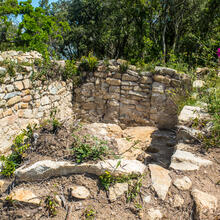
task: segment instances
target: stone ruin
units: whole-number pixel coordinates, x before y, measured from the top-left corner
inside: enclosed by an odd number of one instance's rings
[[[174,127],[177,122],[177,108],[170,96],[170,91],[180,88],[183,85],[189,85],[189,78],[184,74],[179,73],[175,70],[163,67],[156,67],[153,72],[141,72],[136,66],[128,65],[128,69],[123,72],[119,70],[124,61],[120,60],[110,60],[108,65],[100,61],[96,72],[91,72],[83,73],[86,77],[85,82],[81,84],[78,88],[74,88],[71,82],[65,82],[58,79],[45,82],[30,80],[34,67],[28,66],[23,66],[23,71],[15,74],[15,77],[6,76],[0,86],[0,134],[1,138],[0,149],[0,153],[7,152],[12,143],[13,139],[20,130],[24,128],[30,123],[37,123],[41,120],[49,117],[51,110],[56,108],[58,113],[57,116],[60,120],[75,116],[87,122],[95,122],[116,123],[123,127],[139,125],[153,125],[162,128],[169,129]],[[29,62],[32,63],[34,59],[41,59],[41,55],[34,51],[25,53],[17,51],[7,51],[0,54],[0,61],[7,59],[19,63]],[[8,72],[2,65],[0,68],[0,74]]]

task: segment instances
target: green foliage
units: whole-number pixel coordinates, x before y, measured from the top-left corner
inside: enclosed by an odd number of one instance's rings
[[[135,200],[135,199],[139,194],[142,186],[142,182],[143,176],[140,176],[138,179],[133,182],[129,184],[129,189],[127,193],[127,202],[130,202]]]
[[[30,145],[29,143],[33,136],[33,128],[29,125],[28,125],[26,130],[23,130],[21,134],[17,135],[13,141],[13,145],[11,147],[12,153],[8,156],[7,157],[3,155],[0,159],[3,163],[2,167],[2,171],[0,172],[3,176],[10,177],[14,174],[16,168],[18,168],[23,161],[26,155],[25,153],[29,147]]]
[[[50,113],[50,118],[49,123],[53,124],[52,125],[52,132],[55,134],[61,126],[61,123],[56,119],[57,109],[53,109]]]
[[[67,60],[66,62],[64,71],[62,75],[63,80],[72,79],[74,79],[74,77],[76,78],[78,71],[77,73],[77,68],[75,64],[75,61],[73,60]]]
[[[50,196],[50,195],[46,197],[45,201],[46,209],[49,213],[49,216],[53,217],[57,215],[57,208],[58,204],[57,204],[55,199],[54,196]]]
[[[96,211],[94,209],[90,208],[91,209],[86,209],[83,214],[86,220],[93,220],[95,217]]]
[[[83,56],[81,57],[80,62],[79,69],[85,71],[90,71],[94,72],[96,70],[98,63],[98,61],[96,57],[94,56],[93,55],[91,51],[88,56],[89,57]]]
[[[73,150],[73,154],[75,158],[77,163],[81,163],[85,161],[92,160],[96,161],[96,160],[100,159],[104,156],[106,156],[108,151],[107,142],[99,139],[96,137],[88,135],[86,135],[82,137],[76,135],[72,135],[74,136]]]
[[[43,56],[48,58],[49,54],[53,54],[57,50],[55,46],[58,42],[62,41],[62,34],[66,32],[69,28],[68,22],[62,22],[57,21],[55,17],[48,14],[46,10],[41,7],[37,7],[35,8],[31,5],[31,1],[29,0],[18,3],[17,0],[6,0],[0,3],[0,24],[3,26],[0,29],[0,38],[2,43],[0,43],[0,47],[7,49],[11,48],[12,49],[16,48],[16,49],[28,51],[33,50],[40,52]],[[14,16],[22,15],[22,21],[18,25],[14,25],[11,19],[9,19],[11,15]]]
[[[139,178],[138,177],[138,176],[133,174],[129,175],[125,175],[113,176],[109,171],[105,171],[105,173],[99,176],[99,180],[100,184],[106,191],[110,189],[108,188],[116,183],[122,183],[127,182],[131,180]]]
[[[205,128],[208,123],[212,125],[209,130],[208,130],[203,134],[201,133],[197,136],[201,143],[201,147],[207,150],[212,147],[220,147],[220,138],[219,140],[220,132],[220,111],[219,113],[220,105],[220,80],[217,74],[217,70],[210,70],[208,74],[201,78],[205,82],[205,86],[202,88],[196,88],[191,90],[183,89],[178,90],[174,91],[170,91],[171,95],[175,95],[173,96],[178,98],[174,101],[178,107],[179,113],[185,105],[190,105],[197,106],[201,103],[207,103],[207,110],[212,119],[204,121],[197,118],[192,121],[191,126],[197,129],[201,130]],[[195,78],[195,76],[192,77]]]
[[[48,59],[35,59],[34,64],[37,69],[37,71],[32,74],[31,78],[33,82],[36,80],[46,81],[50,79],[60,79],[65,81],[67,80],[71,80],[76,87],[80,82],[81,80],[81,76],[78,73],[77,66],[76,68],[75,61],[71,60],[66,60],[65,65],[64,67],[57,63]]]
[[[99,180],[101,185],[106,191],[110,189],[109,188],[114,182],[115,184],[115,177],[110,174],[110,172],[106,171],[105,170],[105,174],[99,176]]]

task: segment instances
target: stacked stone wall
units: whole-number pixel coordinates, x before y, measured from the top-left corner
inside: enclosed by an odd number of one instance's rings
[[[74,110],[78,115],[79,117],[91,122],[99,122],[116,123],[124,126],[133,125],[156,125],[162,128],[170,128],[175,126],[177,122],[177,109],[175,104],[170,97],[170,91],[177,91],[176,88],[180,88],[185,83],[189,84],[189,78],[184,74],[180,74],[175,70],[163,67],[156,67],[154,72],[146,72],[141,71],[134,66],[129,65],[127,70],[123,73],[120,69],[120,66],[125,62],[122,60],[111,60],[108,65],[104,65],[101,61],[96,72],[92,73],[84,73],[88,76],[86,82],[79,88],[75,89],[74,102]]]
[[[31,77],[33,73],[33,67],[29,66],[23,66],[23,72],[16,73],[15,76],[11,77],[7,74],[7,70],[3,64],[0,68],[0,73],[6,73],[6,76],[0,84],[0,138],[0,154],[7,152],[12,143],[13,140],[16,135],[29,124],[38,123],[46,118],[50,118],[50,114],[52,110],[56,109],[57,113],[56,117],[62,120],[71,117],[73,108],[72,107],[72,83],[68,83],[60,80],[50,80],[46,82],[38,81],[32,81]],[[27,53],[12,51],[0,54],[0,59],[3,60],[7,59],[16,63],[33,62],[34,59],[41,57],[37,52]]]
[[[96,72],[84,72],[85,82],[73,90],[73,86],[71,82],[64,82],[59,79],[55,80],[49,80],[43,83],[42,81],[31,80],[33,71],[36,71],[34,66],[23,66],[22,71],[10,78],[4,65],[0,65],[0,75],[7,73],[0,85],[0,135],[1,139],[0,146],[0,153],[4,153],[11,145],[13,139],[21,129],[26,127],[30,123],[38,123],[48,117],[53,109],[57,110],[57,118],[62,119],[71,118],[73,114],[84,121],[91,122],[98,122],[115,123],[121,125],[122,127],[140,125],[155,125],[161,128],[171,128],[175,126],[177,122],[177,111],[176,106],[170,98],[169,92],[176,89],[189,82],[185,74],[180,74],[175,70],[162,67],[156,67],[154,72],[141,71],[134,66],[130,65],[126,71],[123,67],[125,61],[121,60],[110,60],[108,65],[100,61]],[[6,59],[21,64],[25,62],[33,63],[34,59],[41,59],[41,55],[36,52],[31,52],[25,53],[13,51],[0,53],[0,63]],[[65,61],[61,61],[61,65],[65,65]]]

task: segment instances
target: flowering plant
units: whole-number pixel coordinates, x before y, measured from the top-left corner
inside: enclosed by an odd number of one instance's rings
[[[218,57],[220,57],[220,48],[218,48],[217,53]]]

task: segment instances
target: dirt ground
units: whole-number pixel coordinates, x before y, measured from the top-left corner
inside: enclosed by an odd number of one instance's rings
[[[0,220],[29,219],[34,220],[51,218],[55,220],[80,220],[86,219],[109,220],[131,220],[135,219],[148,220],[146,213],[150,208],[159,209],[163,215],[162,219],[177,220],[195,220],[195,204],[192,198],[190,191],[179,191],[172,183],[165,201],[159,199],[152,187],[150,176],[150,171],[148,169],[143,177],[142,186],[140,192],[134,201],[130,202],[126,202],[126,193],[114,202],[110,202],[107,192],[100,186],[98,177],[94,175],[82,174],[51,178],[40,182],[24,183],[18,183],[13,178],[8,180],[7,187],[2,191],[0,199]],[[73,134],[73,130],[63,126],[53,134],[51,127],[44,127],[37,131],[39,136],[35,144],[32,145],[23,164],[30,165],[37,161],[46,159],[57,160],[70,160],[74,162],[74,158],[71,152],[74,140]],[[200,147],[196,145],[187,150],[199,155],[205,156],[206,159],[213,161],[213,165],[209,167],[204,167],[197,171],[180,171],[170,170],[170,176],[173,180],[187,175],[191,180],[194,188],[201,190],[215,196],[220,202],[220,184],[217,184],[220,179],[220,149],[211,149],[203,155],[200,152]],[[150,153],[150,160],[145,158],[141,157],[142,162],[149,163],[155,163],[167,168],[169,164],[170,158],[174,150],[173,146],[174,144],[173,139],[165,142],[163,138],[160,143],[154,143],[155,149],[148,150],[144,149]],[[15,202],[11,203],[4,199],[12,189],[14,190],[18,188],[31,189],[42,201],[40,206],[27,203]],[[58,195],[64,198],[61,205],[56,207],[57,213],[54,217],[50,216],[44,201],[48,195],[52,197]],[[70,196],[69,188],[74,185],[84,186],[89,190],[91,195],[88,199],[82,200],[75,199]],[[179,195],[184,200],[184,204],[179,207],[174,207],[174,195]],[[220,220],[220,208],[211,216],[207,216],[207,220]],[[85,216],[85,213],[92,210],[95,216],[90,218]],[[152,200],[148,203],[144,202],[143,198],[150,195]],[[110,150],[114,150],[114,143],[109,143]],[[164,149],[169,148],[168,154]],[[110,155],[105,158],[111,158]],[[83,135],[83,131],[79,132]]]

